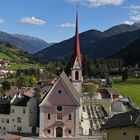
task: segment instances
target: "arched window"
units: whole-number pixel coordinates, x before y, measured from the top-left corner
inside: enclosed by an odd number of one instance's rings
[[[75,80],[78,80],[79,78],[79,74],[77,70],[75,73]]]
[[[71,113],[69,113],[68,120],[72,120],[72,116]]]
[[[48,113],[47,118],[49,120],[51,120],[51,115],[52,114]]]

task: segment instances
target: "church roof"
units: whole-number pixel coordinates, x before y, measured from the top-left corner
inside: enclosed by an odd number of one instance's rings
[[[79,107],[80,103],[80,98],[81,94],[78,92],[77,91],[73,85],[70,81],[68,77],[67,76],[64,71],[63,71],[55,83],[52,87],[50,91],[45,95],[40,104],[41,107],[44,103],[47,105],[48,105],[49,102],[45,103],[45,99],[46,100],[50,93],[53,88],[54,90],[54,88],[58,82],[62,82],[65,87],[69,92],[68,92],[71,96],[74,101],[75,101],[76,105],[78,105]]]
[[[133,125],[140,127],[140,110],[132,109],[133,110],[123,113],[122,113],[115,115],[110,119],[108,121],[101,129],[109,129],[113,128],[126,126]]]
[[[63,71],[60,76],[60,77],[64,83],[67,88],[70,92],[78,104],[80,105],[80,93],[78,92],[77,91],[73,85],[70,81],[68,77],[67,76],[64,71]]]
[[[75,36],[75,45],[74,52],[72,65],[74,65],[75,59],[77,58],[80,65],[82,68],[82,59],[80,49],[80,43],[79,39],[78,26],[78,13],[77,11],[76,19],[76,23]]]

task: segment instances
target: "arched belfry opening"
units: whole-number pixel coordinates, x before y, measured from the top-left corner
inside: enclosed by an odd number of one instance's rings
[[[75,73],[75,80],[79,80],[79,72],[77,70]]]

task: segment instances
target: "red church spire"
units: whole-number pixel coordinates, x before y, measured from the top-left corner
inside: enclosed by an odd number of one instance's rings
[[[82,59],[80,51],[80,43],[79,39],[78,26],[78,12],[77,10],[76,17],[76,24],[75,37],[75,42],[74,55],[74,59],[76,59],[76,56],[81,67],[82,67]]]

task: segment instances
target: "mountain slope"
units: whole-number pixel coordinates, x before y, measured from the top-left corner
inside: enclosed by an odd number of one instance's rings
[[[5,33],[7,32],[1,32],[0,30],[0,41],[2,41],[7,42],[16,46],[20,48],[24,51],[26,51],[32,54],[38,51],[43,49],[44,48],[50,47],[49,46],[49,44],[43,40],[42,40],[38,38],[24,35],[20,35],[16,34],[16,35]]]
[[[106,57],[111,55],[124,48],[131,42],[136,39],[140,36],[140,30],[136,30],[139,29],[140,29],[140,25],[128,25],[130,26],[124,25],[119,25],[109,29],[104,32],[101,32],[96,30],[92,30],[84,32],[80,34],[80,45],[82,53],[83,54],[87,56],[89,56],[93,58]],[[42,59],[63,58],[72,54],[74,46],[74,37],[69,39],[53,45],[50,47],[44,49],[35,54],[36,57],[40,57]]]
[[[73,53],[74,45],[74,37],[73,37],[69,39],[55,44],[50,47],[46,48],[35,54],[36,57],[45,58],[60,58],[71,55],[72,51]],[[101,37],[102,39],[102,32],[95,30],[91,30],[84,32],[79,35],[80,39],[80,44],[81,50],[83,50],[88,46],[86,45],[94,42],[100,39]]]
[[[126,65],[131,64],[139,63],[140,65],[140,36],[139,38],[130,43],[127,47],[121,50],[112,56],[110,57],[114,57],[121,58],[125,61],[124,62]]]
[[[84,49],[83,55],[84,53],[87,57],[87,55],[93,58],[107,57],[119,51],[124,48],[130,43],[136,39],[140,37],[140,30],[135,30],[137,31],[130,32],[126,32],[105,38],[95,42],[86,47],[88,48],[85,51]]]
[[[10,60],[16,62],[27,62],[28,60],[29,55],[16,47],[17,46],[14,46],[8,43],[0,42],[0,59]]]

